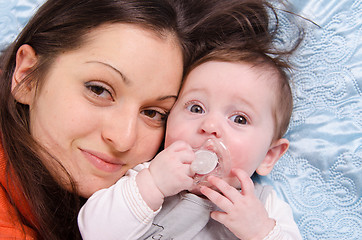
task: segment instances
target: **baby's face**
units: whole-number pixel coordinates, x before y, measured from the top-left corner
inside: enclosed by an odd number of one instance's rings
[[[230,161],[228,165],[232,168],[240,168],[251,175],[267,157],[273,137],[274,124],[273,109],[275,102],[274,88],[272,87],[275,83],[275,75],[259,67],[254,67],[246,63],[232,63],[211,61],[203,64],[194,69],[188,76],[177,101],[168,118],[165,143],[166,147],[177,140],[182,140],[187,142],[196,149],[203,145],[206,140],[215,138],[223,142],[230,154]],[[241,186],[236,178],[228,174],[224,178],[227,182],[235,187]]]

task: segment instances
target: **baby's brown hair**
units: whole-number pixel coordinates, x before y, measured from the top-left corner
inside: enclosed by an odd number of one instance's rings
[[[293,101],[289,74],[292,68],[288,61],[288,57],[297,49],[303,38],[304,33],[302,27],[295,22],[297,28],[295,39],[291,39],[292,44],[288,46],[282,47],[276,45],[280,29],[278,16],[278,12],[283,11],[278,9],[268,1],[262,0],[230,0],[223,3],[221,10],[217,10],[204,17],[199,26],[198,32],[205,32],[205,36],[210,36],[206,33],[214,32],[219,35],[210,40],[206,38],[200,43],[205,52],[198,52],[202,55],[196,56],[194,63],[185,71],[185,80],[192,69],[204,63],[210,61],[233,62],[247,63],[264,71],[275,76],[269,80],[277,79],[277,82],[273,82],[271,86],[275,86],[275,102],[273,112],[274,122],[274,140],[282,138],[287,131],[293,108]],[[294,16],[297,20],[297,16],[285,10],[284,13],[288,13],[292,22]],[[215,41],[215,39],[220,39],[220,41]]]

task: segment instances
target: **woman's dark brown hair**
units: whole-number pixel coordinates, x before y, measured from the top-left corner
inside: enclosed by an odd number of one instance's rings
[[[11,81],[16,64],[16,52],[22,44],[29,44],[35,51],[39,60],[22,84],[32,82],[39,85],[47,72],[52,65],[55,58],[60,54],[80,47],[86,39],[87,34],[93,29],[105,24],[122,23],[135,24],[155,32],[162,37],[165,33],[170,33],[176,36],[183,51],[185,66],[188,63],[191,45],[186,38],[190,28],[186,13],[185,5],[188,1],[166,0],[75,0],[69,1],[59,0],[49,0],[43,5],[25,27],[13,44],[8,47],[1,56],[0,69],[0,111],[1,141],[7,161],[8,185],[14,185],[14,179],[20,182],[20,193],[11,193],[15,195],[24,194],[37,220],[30,224],[18,210],[18,216],[26,225],[31,226],[39,233],[41,239],[80,239],[77,223],[77,215],[83,200],[76,193],[76,187],[73,183],[73,191],[69,192],[63,189],[52,176],[42,163],[41,158],[45,152],[34,140],[29,131],[29,111],[28,106],[16,102],[11,91]]]
[[[268,20],[268,4],[263,1],[252,0],[103,0],[48,0],[38,11],[25,27],[13,44],[8,47],[0,57],[0,124],[1,144],[8,160],[6,168],[14,170],[7,172],[10,185],[17,184],[12,179],[18,180],[21,185],[19,191],[25,195],[36,218],[36,222],[29,223],[18,210],[18,216],[25,224],[33,227],[39,234],[41,239],[80,239],[77,223],[77,215],[83,200],[77,194],[75,183],[71,192],[64,190],[52,176],[42,162],[42,156],[47,153],[38,145],[29,132],[29,111],[28,106],[16,102],[11,91],[11,81],[16,64],[16,53],[21,45],[28,44],[34,49],[38,57],[38,62],[29,75],[25,79],[22,84],[33,83],[39,85],[55,59],[60,54],[80,47],[86,40],[86,36],[91,30],[104,24],[121,23],[136,24],[147,29],[155,31],[161,36],[166,33],[173,33],[178,39],[183,52],[185,72],[191,64],[215,48],[237,45],[247,47],[254,47],[265,43],[259,39],[270,38]]]

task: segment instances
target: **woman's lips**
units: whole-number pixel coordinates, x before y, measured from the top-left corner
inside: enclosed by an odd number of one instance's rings
[[[82,150],[81,148],[81,151],[87,160],[94,166],[98,169],[106,172],[110,172],[110,173],[119,171],[123,166],[125,164],[119,163],[118,164],[117,159],[111,158],[101,153],[96,152],[88,150]]]

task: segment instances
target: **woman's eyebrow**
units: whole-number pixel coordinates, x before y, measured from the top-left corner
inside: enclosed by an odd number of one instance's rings
[[[110,64],[109,64],[105,62],[94,60],[96,61],[88,61],[85,63],[94,63],[101,64],[111,69],[120,75],[122,79],[126,85],[131,85],[132,82],[119,70],[115,67]],[[163,96],[158,98],[158,101],[163,101],[172,98],[177,99],[177,95],[166,95],[168,96]]]
[[[119,70],[115,67],[110,64],[100,61],[88,61],[85,63],[96,63],[101,64],[111,69],[120,75],[122,79],[126,85],[130,85],[131,83],[127,77]]]
[[[167,95],[169,96],[165,96],[158,98],[159,101],[163,101],[171,98],[177,99],[177,96],[175,95]]]

